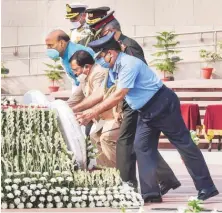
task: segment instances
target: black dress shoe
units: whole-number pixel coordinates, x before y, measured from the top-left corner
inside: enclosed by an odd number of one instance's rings
[[[160,184],[160,187],[161,195],[165,195],[169,190],[173,189],[174,190],[181,186],[181,184],[179,181],[171,184]]]
[[[161,203],[162,202],[162,198],[161,195],[157,195],[159,196],[150,196],[144,199],[144,203]]]
[[[198,198],[199,200],[203,200],[203,201],[208,199],[219,194],[219,193],[215,186],[213,186],[207,189],[203,189],[198,192]]]

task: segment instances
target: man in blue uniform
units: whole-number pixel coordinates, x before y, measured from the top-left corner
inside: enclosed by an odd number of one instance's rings
[[[162,132],[167,136],[170,141],[178,150],[194,182],[195,186],[198,191],[198,199],[205,200],[218,194],[218,192],[212,180],[208,169],[206,163],[200,150],[192,141],[189,131],[186,127],[182,118],[180,108],[180,103],[178,98],[175,93],[163,84],[144,62],[132,56],[127,55],[121,52],[114,38],[114,32],[96,41],[90,43],[89,46],[96,50],[100,50],[100,57],[103,57],[110,67],[109,73],[112,78],[116,80],[117,89],[110,97],[104,100],[101,94],[95,94],[93,98],[85,104],[85,111],[77,114],[77,118],[80,123],[85,125],[91,120],[103,112],[115,106],[124,98],[131,108],[139,112],[135,142],[135,149],[137,157],[142,195],[145,202],[161,202],[162,200],[156,172],[157,166],[157,149],[160,133]]]

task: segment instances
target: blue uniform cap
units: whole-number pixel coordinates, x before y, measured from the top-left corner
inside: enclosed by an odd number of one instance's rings
[[[97,58],[103,50],[121,50],[120,45],[115,39],[114,36],[115,32],[111,32],[113,33],[109,33],[108,35],[104,36],[97,40],[91,42],[87,45],[90,47],[97,53],[96,56]]]

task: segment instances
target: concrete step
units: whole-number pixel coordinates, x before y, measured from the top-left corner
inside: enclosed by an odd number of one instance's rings
[[[191,97],[195,98],[196,96],[196,98],[205,97],[220,97],[222,100],[222,92],[193,92],[187,91],[189,92],[176,92],[176,94],[177,94],[179,98],[186,97]]]

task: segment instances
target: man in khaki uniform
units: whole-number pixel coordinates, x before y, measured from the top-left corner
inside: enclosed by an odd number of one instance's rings
[[[79,86],[68,103],[70,107],[76,111],[81,110],[81,108],[84,104],[85,97],[93,96],[93,94],[98,93],[104,93],[104,100],[108,95],[108,94],[115,90],[115,86],[107,90],[106,85],[101,84],[108,79],[108,71],[104,68],[103,68],[98,64],[96,64],[92,56],[88,52],[80,50],[75,53],[70,59],[70,64],[72,69],[79,80],[80,84]],[[99,120],[100,125],[96,125],[96,130],[90,136],[91,141],[96,144],[99,151],[99,155],[97,159],[97,164],[102,166],[111,167],[116,167],[116,142],[119,136],[120,122],[114,118],[118,118],[119,112],[117,107],[114,108],[101,114],[94,122],[98,124],[96,120]]]

